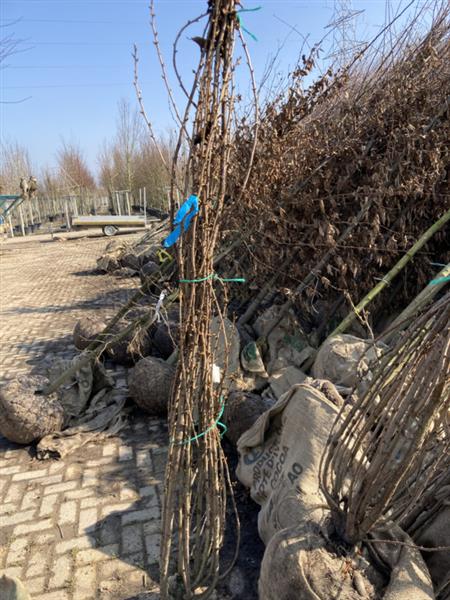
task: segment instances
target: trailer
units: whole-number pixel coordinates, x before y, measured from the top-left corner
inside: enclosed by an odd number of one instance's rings
[[[145,228],[147,224],[147,219],[146,215],[132,215],[128,216],[124,215],[90,215],[88,216],[81,216],[73,217],[71,221],[71,227],[79,229],[84,228],[96,228],[101,227],[105,236],[114,236],[118,232],[120,228]]]

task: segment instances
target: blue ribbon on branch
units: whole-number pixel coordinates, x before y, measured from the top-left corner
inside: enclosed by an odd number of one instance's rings
[[[173,223],[177,226],[163,242],[163,247],[168,248],[175,244],[182,234],[187,231],[193,218],[199,212],[199,201],[197,195],[191,195],[181,206],[177,212]]]
[[[256,36],[243,26],[242,20],[240,16],[240,13],[247,12],[253,12],[261,10],[261,6],[249,9],[243,8],[237,11],[236,13],[237,19],[242,30],[250,36],[254,41],[258,42],[258,40]]]

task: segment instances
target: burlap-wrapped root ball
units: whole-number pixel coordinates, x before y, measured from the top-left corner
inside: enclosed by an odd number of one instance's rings
[[[130,269],[134,271],[138,271],[140,267],[140,261],[138,256],[132,250],[122,255],[119,261],[122,267]]]
[[[141,266],[139,273],[141,283],[143,283],[153,275],[157,273],[160,269],[159,265],[157,263],[150,260],[148,262]]]
[[[99,335],[106,327],[106,323],[94,315],[85,316],[78,320],[73,331],[73,342],[76,348],[80,350],[83,350],[88,347],[91,342],[97,339]]]
[[[264,413],[270,407],[270,403],[259,395],[253,393],[242,391],[230,392],[225,406],[224,417],[224,422],[228,429],[226,433],[227,438],[234,444],[236,444],[241,435],[253,425],[260,415]]]
[[[42,376],[23,376],[8,383],[0,389],[0,434],[10,441],[22,444],[28,444],[33,441],[38,440],[51,433],[62,430],[64,418],[64,411],[55,394],[49,396],[35,395],[35,391],[42,388],[48,381]]]
[[[147,357],[140,360],[133,369],[130,370],[128,378],[129,388],[129,394],[136,404],[151,414],[157,416],[163,416],[167,414],[167,410],[171,389],[175,374],[175,368],[162,360],[154,357]]]
[[[152,347],[152,343],[149,335],[147,331],[142,331],[137,334],[134,332],[127,335],[119,341],[115,341],[108,345],[107,354],[114,363],[126,366],[133,365],[142,358],[147,356],[151,353]],[[113,329],[112,335],[116,334],[129,325],[129,322],[124,321]]]
[[[169,321],[159,323],[154,333],[153,340],[154,345],[159,354],[163,359],[167,359],[173,352],[179,340],[179,325],[177,322]]]
[[[343,600],[361,600],[361,596],[369,600],[374,600],[379,597],[364,573],[358,572],[354,582],[355,572],[345,578],[343,574],[343,557],[328,551],[317,525],[311,523],[283,529],[273,536],[267,545],[261,567],[259,583],[259,599],[264,600],[290,600],[296,598],[328,600],[339,598]]]

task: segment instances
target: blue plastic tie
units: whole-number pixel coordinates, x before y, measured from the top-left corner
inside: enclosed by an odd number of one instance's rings
[[[177,212],[173,223],[177,226],[163,242],[163,247],[168,248],[175,244],[182,234],[187,231],[193,218],[199,212],[199,201],[197,195],[191,195],[181,206]]]

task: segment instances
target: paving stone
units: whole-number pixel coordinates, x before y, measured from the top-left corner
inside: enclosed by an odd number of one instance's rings
[[[46,519],[31,523],[23,524],[16,526],[14,530],[14,535],[17,536],[24,535],[28,533],[45,530],[52,527],[52,523],[51,519]]]
[[[147,467],[152,465],[152,461],[150,453],[148,450],[139,450],[136,454],[136,463],[138,467]]]
[[[156,496],[156,487],[153,485],[149,485],[151,486],[146,486],[139,489],[139,495],[142,497]]]
[[[40,487],[29,491],[24,494],[21,506],[21,510],[24,510],[32,508],[37,508],[39,504],[41,497],[41,492]]]
[[[35,538],[35,541],[37,545],[45,545],[50,543],[54,541],[55,539],[55,535],[54,531],[49,533],[37,535]],[[19,538],[22,539],[24,538]]]
[[[128,510],[129,510],[132,505],[133,507],[133,502],[129,501],[129,502],[119,504],[115,504],[102,507],[102,517],[105,518],[114,513],[124,513]]]
[[[61,482],[63,478],[62,475],[52,475],[50,476],[46,475],[45,477],[41,477],[34,480],[33,481],[34,484],[40,483],[42,479],[46,486],[47,485],[53,484]]]
[[[26,555],[29,543],[26,538],[17,538],[10,543],[9,550],[7,557],[7,565],[23,564]]]
[[[36,551],[30,553],[29,559],[27,565],[26,575],[26,579],[32,578],[36,576],[44,575],[46,571],[47,567],[47,560],[49,557],[49,549],[44,547]]]
[[[93,600],[96,596],[96,573],[95,566],[91,565],[86,565],[88,566],[78,567],[74,573],[74,583],[73,600]]]
[[[53,513],[55,505],[58,499],[58,494],[54,494],[49,496],[45,496],[42,501],[41,508],[39,514],[39,516],[47,516]]]
[[[22,483],[12,483],[9,487],[6,495],[4,499],[5,504],[11,502],[17,505],[20,501],[23,496],[24,484]]]
[[[0,477],[4,477],[4,476],[18,473],[22,471],[23,467],[20,465],[16,465],[12,466],[6,467],[0,469]]]
[[[69,491],[64,494],[65,499],[79,499],[89,497],[94,495],[95,491],[91,489],[77,489],[79,490]]]
[[[94,529],[98,519],[97,516],[97,508],[91,508],[89,509],[81,510],[79,518],[79,534],[85,533]]]
[[[72,561],[70,556],[64,555],[60,555],[54,562],[52,566],[52,575],[49,580],[49,589],[59,588],[67,586],[71,580],[72,576]]]
[[[138,524],[127,526],[122,528],[122,554],[127,555],[143,551],[143,533],[142,526]]]
[[[148,521],[154,519],[158,519],[160,515],[159,506],[154,507],[135,511],[127,513],[122,516],[122,525],[126,525],[131,523]]]
[[[103,448],[103,456],[107,457],[105,456],[111,457],[116,455],[117,451],[117,446],[114,444],[106,444]],[[118,385],[118,381],[116,379],[116,385]]]
[[[45,583],[45,577],[38,577],[36,578],[28,579],[26,583],[26,587],[28,592],[31,594],[39,594],[43,592],[44,591]]]
[[[160,534],[155,534],[151,533],[145,537],[145,544],[148,564],[159,563],[160,551],[160,541],[161,537]]]
[[[92,470],[94,471],[84,471],[83,476],[82,483],[82,487],[84,488],[88,486],[91,486],[98,485],[99,481],[97,475],[97,470]]]
[[[11,513],[16,509],[14,504],[13,503],[10,503],[6,504],[0,505],[0,515]]]
[[[47,469],[40,469],[42,470],[33,471],[29,471],[22,473],[16,473],[12,478],[13,481],[21,481],[34,479],[46,476],[47,474]]]
[[[131,447],[127,446],[120,446],[119,449],[119,460],[120,462],[132,460],[133,458],[133,450]]]
[[[61,504],[59,508],[59,516],[58,520],[59,524],[67,524],[75,523],[77,514],[77,505],[75,501],[68,501]]]
[[[73,481],[68,481],[70,482],[66,482],[49,486],[44,488],[44,494],[48,495],[63,492],[74,489],[77,485],[77,482]]]
[[[97,549],[91,549],[83,550],[79,551],[76,555],[76,564],[81,565],[89,563],[90,564],[102,561],[118,555],[119,549],[118,544],[113,544]]]
[[[109,579],[117,575],[124,573],[133,569],[133,565],[128,562],[117,559],[113,559],[102,563],[98,565],[98,578],[100,582],[105,579]]]
[[[59,590],[58,591],[46,593],[37,596],[32,600],[70,600],[69,591]],[[88,600],[87,597],[86,600]]]
[[[89,538],[85,537],[79,537],[73,539],[60,542],[56,544],[55,549],[56,553],[62,553],[71,552],[74,550],[80,550],[88,548],[91,546]]]
[[[22,574],[22,567],[9,567],[5,569],[0,573],[6,575],[10,577],[15,577],[20,579]]]

